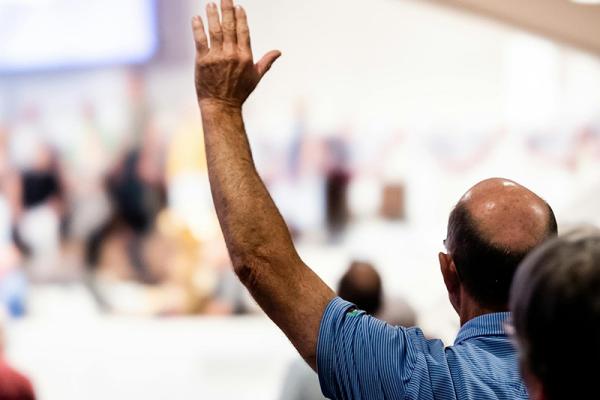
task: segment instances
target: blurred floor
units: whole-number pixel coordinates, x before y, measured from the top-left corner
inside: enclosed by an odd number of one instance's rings
[[[275,399],[286,367],[294,357],[294,353],[286,338],[265,317],[213,318],[193,318],[151,319],[131,317],[88,317],[82,318],[30,318],[14,324],[9,334],[10,346],[9,359],[32,379],[41,400],[98,399],[146,399],[150,400],[183,399]],[[69,296],[70,301],[76,301],[75,296]]]

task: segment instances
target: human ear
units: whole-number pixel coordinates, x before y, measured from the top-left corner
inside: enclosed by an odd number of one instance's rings
[[[447,289],[449,298],[452,305],[458,313],[460,306],[460,282],[454,261],[450,255],[440,252],[438,256],[441,271],[445,285]]]

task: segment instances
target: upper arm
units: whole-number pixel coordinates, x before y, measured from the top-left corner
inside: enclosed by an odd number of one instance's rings
[[[320,323],[327,304],[335,297],[335,293],[308,267],[301,260],[296,254],[274,254],[271,250],[270,254],[260,255],[254,255],[236,267],[236,272],[241,280],[261,307],[288,337],[303,358],[314,368],[316,364],[316,349]]]
[[[417,363],[417,354],[420,348],[416,342],[415,337],[405,328],[392,326],[361,311],[353,310],[351,304],[337,298],[327,308],[321,324],[317,354],[317,362],[319,377],[324,395],[332,399],[385,398],[402,398]]]

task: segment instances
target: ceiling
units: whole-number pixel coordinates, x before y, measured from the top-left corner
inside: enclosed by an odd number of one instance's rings
[[[452,7],[493,18],[517,27],[590,52],[600,56],[600,5],[577,4],[567,0],[426,0],[434,3]]]

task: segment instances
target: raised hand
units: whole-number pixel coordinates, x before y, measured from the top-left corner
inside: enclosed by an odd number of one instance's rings
[[[196,15],[192,21],[193,30],[196,47],[195,81],[198,100],[201,107],[208,106],[213,104],[240,107],[252,92],[277,58],[282,54],[278,51],[270,51],[258,62],[254,63],[246,14],[243,8],[239,5],[234,7],[233,0],[221,0],[221,19],[216,4],[211,2],[206,7],[210,46],[202,18]]]
[[[213,200],[235,272],[265,312],[287,335],[303,357],[314,367],[320,321],[326,306],[336,295],[312,270],[303,263],[295,249],[287,227],[256,170],[245,130],[241,106],[280,54],[277,50],[269,52],[257,64],[253,62],[246,14],[241,7],[234,8],[232,0],[222,0],[220,20],[217,6],[212,3],[207,6],[210,47],[201,17],[194,17],[193,24],[197,52],[196,63],[196,86],[201,112],[207,162]]]

